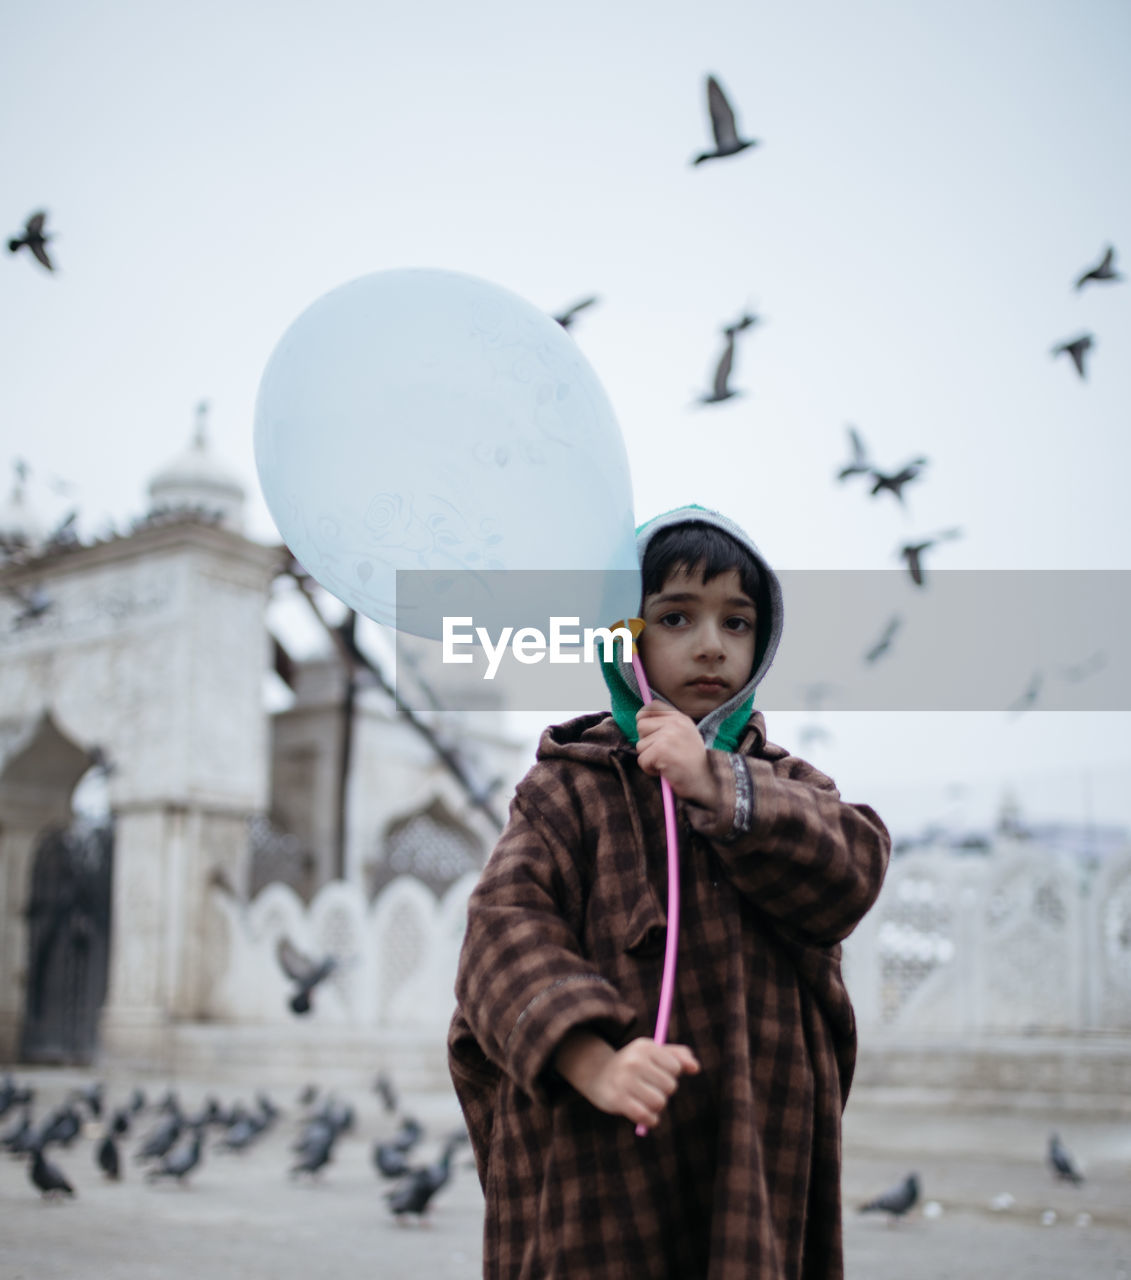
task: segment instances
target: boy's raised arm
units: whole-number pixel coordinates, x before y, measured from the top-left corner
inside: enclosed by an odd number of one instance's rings
[[[691,826],[711,839],[736,888],[765,912],[816,943],[828,946],[845,938],[877,899],[890,853],[890,839],[885,825],[869,806],[846,804],[829,778],[795,756],[772,761],[718,751],[707,752],[719,787],[719,801],[713,808],[690,804],[685,807]]]

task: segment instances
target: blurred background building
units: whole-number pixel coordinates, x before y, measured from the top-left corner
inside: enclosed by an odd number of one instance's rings
[[[211,453],[203,405],[188,449],[151,479],[147,512],[128,529],[82,544],[67,519],[52,530],[38,519],[21,469],[0,521],[0,1034],[0,1058],[32,1062],[85,1062],[95,1055],[157,1065],[233,1053],[233,1036],[245,1033],[248,1055],[269,1058],[264,1041],[341,1061],[341,1037],[354,1036],[357,1055],[379,1056],[379,1028],[415,1059],[418,1039],[442,1049],[466,894],[498,833],[500,803],[522,770],[518,747],[498,733],[499,716],[452,716],[420,693],[421,712],[400,706],[357,621],[307,585],[283,548],[252,541],[242,531],[243,487]],[[294,984],[278,960],[283,939],[313,965],[335,961],[303,1018],[287,1003]],[[322,643],[291,643],[298,608]]]

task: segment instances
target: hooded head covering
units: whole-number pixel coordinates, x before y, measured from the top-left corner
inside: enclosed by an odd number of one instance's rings
[[[782,591],[778,579],[752,540],[741,527],[722,514],[696,505],[691,505],[662,514],[637,528],[637,552],[642,567],[649,542],[661,531],[677,525],[706,524],[724,532],[747,550],[757,566],[759,574],[757,645],[752,673],[746,684],[725,702],[702,718],[697,725],[706,746],[724,750],[735,750],[752,708],[755,689],[770,667],[780,639],[783,621]],[[601,670],[611,694],[613,715],[620,729],[630,741],[637,742],[636,715],[643,703],[630,654],[618,648],[615,662],[601,662]],[[666,702],[662,694],[656,693],[656,698]]]

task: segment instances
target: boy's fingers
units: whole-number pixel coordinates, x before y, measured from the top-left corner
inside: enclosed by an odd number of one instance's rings
[[[685,1045],[669,1045],[668,1048],[678,1061],[677,1070],[681,1073],[696,1074],[701,1070],[701,1066],[691,1050]]]

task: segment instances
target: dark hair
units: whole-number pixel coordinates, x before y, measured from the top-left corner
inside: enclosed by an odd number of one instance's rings
[[[772,606],[769,593],[756,561],[747,547],[729,534],[711,524],[692,521],[670,526],[659,531],[648,543],[641,568],[643,598],[658,593],[672,574],[682,569],[689,574],[699,568],[705,583],[730,570],[737,570],[743,590],[755,604],[757,618],[754,668],[758,666],[767,645],[772,625]]]
[[[764,594],[758,565],[749,550],[730,535],[713,525],[695,522],[670,526],[659,531],[648,543],[642,565],[642,590],[645,597],[659,592],[672,573],[682,569],[689,573],[700,567],[704,582],[708,582],[719,575],[733,569],[738,571],[744,592],[758,605]]]

